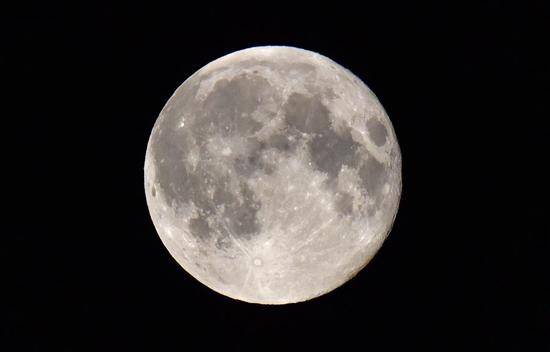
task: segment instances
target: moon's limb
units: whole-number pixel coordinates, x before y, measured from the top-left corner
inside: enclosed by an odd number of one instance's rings
[[[312,52],[289,47],[257,47],[229,54],[203,67],[182,84],[166,104],[155,124],[148,143],[145,164],[145,191],[152,219],[162,240],[172,255],[186,271],[213,290],[243,301],[270,304],[281,304],[303,301],[330,291],[344,283],[368,263],[390,231],[398,207],[401,190],[401,156],[394,130],[386,113],[372,92],[355,76],[328,58]]]

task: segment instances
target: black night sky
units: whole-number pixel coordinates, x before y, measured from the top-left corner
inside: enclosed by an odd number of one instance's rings
[[[3,133],[17,136],[14,149],[25,157],[13,157],[13,170],[30,170],[13,176],[15,182],[24,181],[30,197],[19,197],[17,230],[4,232],[9,244],[1,249],[7,262],[4,282],[8,296],[1,305],[2,351],[293,351],[348,350],[383,351],[548,351],[550,347],[550,250],[548,153],[550,149],[550,58],[546,52],[550,30],[550,11],[543,1],[485,1],[467,7],[464,2],[367,1],[362,8],[331,2],[309,6],[258,1],[252,5],[176,2],[74,2],[65,6],[46,2],[3,12],[1,70],[19,76],[11,88],[18,111],[13,118],[21,127]],[[149,217],[143,189],[143,163],[147,141],[153,124],[166,101],[185,79],[208,62],[238,49],[268,44],[296,46],[321,53],[351,70],[375,92],[391,119],[401,147],[403,162],[403,195],[392,233],[367,268],[345,285],[313,301],[287,306],[262,306],[236,301],[211,291],[182,270],[162,244]]]

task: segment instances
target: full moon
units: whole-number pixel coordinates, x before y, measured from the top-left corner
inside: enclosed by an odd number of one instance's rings
[[[358,273],[377,252],[390,231],[398,209],[401,191],[401,154],[393,127],[384,109],[372,91],[355,75],[330,59],[317,53],[292,47],[268,46],[245,49],[226,55],[204,66],[185,81],[168,100],[155,123],[147,145],[144,169],[146,198],[151,217],[159,236],[170,253],[189,274],[214,291],[241,301],[265,304],[284,304],[305,301],[334,290]]]

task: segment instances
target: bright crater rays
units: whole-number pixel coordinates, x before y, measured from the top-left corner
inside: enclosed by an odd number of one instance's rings
[[[158,234],[171,254],[185,270],[202,283],[221,294],[244,301],[267,304],[283,304],[304,301],[324,294],[343,284],[363,268],[375,254],[389,233],[398,209],[401,190],[401,154],[391,122],[375,95],[353,74],[328,58],[313,52],[290,47],[255,47],[230,54],[208,64],[185,81],[167,102],[155,124],[148,143],[145,162],[145,189],[149,210]]]

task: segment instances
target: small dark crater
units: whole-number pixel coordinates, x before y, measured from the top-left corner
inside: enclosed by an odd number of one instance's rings
[[[151,187],[151,193],[152,197],[155,197],[156,195],[156,189],[154,185]]]
[[[343,192],[339,192],[336,197],[335,206],[336,209],[340,214],[345,215],[350,215],[353,211],[353,198],[350,194]]]
[[[301,132],[306,133],[318,133],[327,129],[330,128],[329,110],[322,104],[319,97],[309,97],[305,95],[297,93],[290,94],[290,96],[284,106],[286,123]]]
[[[357,159],[355,156],[361,145],[353,140],[349,131],[347,131],[341,136],[336,133],[333,129],[327,129],[320,134],[315,136],[309,145],[309,149],[312,161],[319,170],[327,173],[332,177],[336,177],[341,169],[342,165],[354,166]]]
[[[254,155],[249,155],[247,158],[247,162],[252,165],[258,165],[260,161],[260,156],[258,155],[256,155],[252,154]]]
[[[367,121],[367,128],[369,135],[371,139],[377,146],[381,146],[386,143],[387,135],[387,129],[377,118],[372,118]]]
[[[191,232],[194,236],[199,238],[202,239],[206,239],[210,237],[211,235],[210,231],[211,231],[209,224],[203,216],[199,216],[199,217],[191,219],[189,223],[189,227]]]

